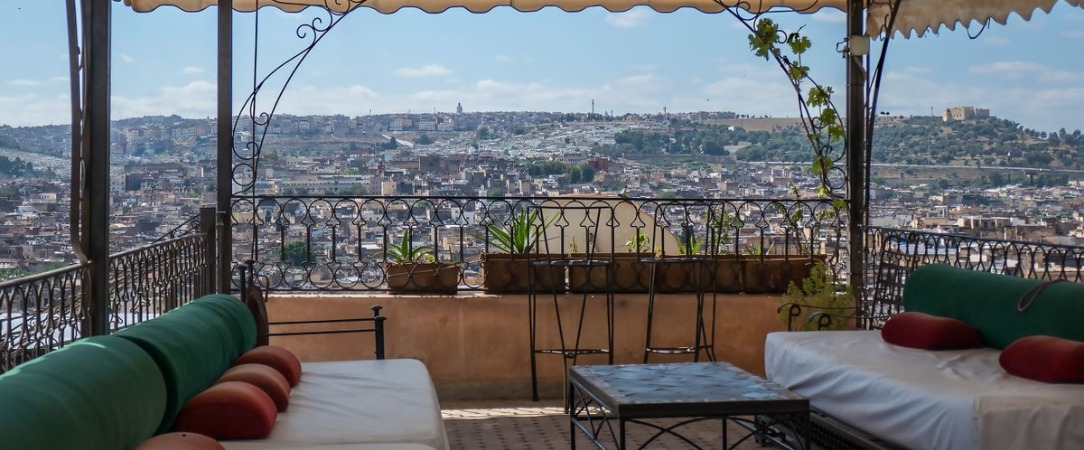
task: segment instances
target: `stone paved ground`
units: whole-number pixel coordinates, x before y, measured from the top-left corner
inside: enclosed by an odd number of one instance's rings
[[[529,401],[501,402],[450,402],[443,405],[443,416],[452,450],[553,450],[570,448],[569,438],[572,434],[568,417],[563,411],[559,401],[546,401],[535,403]],[[721,426],[719,421],[708,421],[684,426],[682,433],[703,448],[720,448]],[[653,433],[649,428],[629,425],[628,448],[637,448]],[[661,450],[695,448],[673,437],[669,437],[652,442],[647,448]],[[577,449],[590,449],[595,448],[577,428]],[[730,423],[728,430],[732,445],[738,436],[745,435],[744,430]],[[748,440],[737,448],[742,450],[763,448]],[[657,422],[664,427],[677,423],[676,419]]]

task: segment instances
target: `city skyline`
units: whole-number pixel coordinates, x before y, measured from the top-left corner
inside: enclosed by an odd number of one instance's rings
[[[500,7],[482,16],[455,9],[434,16],[410,9],[384,16],[363,8],[329,34],[304,63],[283,98],[278,113],[357,115],[399,113],[453,112],[458,102],[468,111],[540,111],[589,112],[593,101],[597,111],[618,114],[693,111],[733,111],[743,115],[796,116],[795,96],[775,64],[755,57],[748,49],[744,27],[731,16],[684,10],[664,15],[643,7],[616,14],[595,7],[574,14],[548,8],[531,14]],[[1084,129],[1084,59],[1065,57],[1064,50],[1084,43],[1084,10],[1058,3],[1049,15],[1037,11],[1028,23],[1013,15],[1006,26],[991,24],[973,42],[965,29],[941,30],[940,36],[895,40],[890,46],[879,109],[895,115],[939,115],[945,107],[969,105],[990,109],[992,115],[1009,118],[1027,127],[1046,131]],[[190,15],[169,6],[144,15],[114,3],[112,118],[175,114],[192,118],[215,116],[215,8]],[[62,3],[18,0],[0,7],[6,41],[23,43],[0,49],[0,57],[12,63],[0,75],[0,124],[19,126],[66,124],[69,119],[65,17]],[[788,30],[802,26],[816,44],[808,59],[816,79],[842,92],[844,62],[834,50],[844,31],[843,14],[833,10],[809,15],[773,14]],[[260,70],[276,65],[304,44],[295,37],[296,25],[319,16],[315,11],[292,15],[265,8],[260,14]],[[252,85],[251,55],[253,14],[236,14],[235,107],[239,108]]]

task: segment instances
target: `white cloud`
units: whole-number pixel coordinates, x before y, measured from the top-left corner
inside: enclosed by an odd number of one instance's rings
[[[182,69],[183,74],[201,74],[205,72],[202,68],[193,66],[187,66]]]
[[[68,79],[66,76],[57,76],[42,80],[20,79],[14,79],[7,82],[10,86],[26,88],[27,87],[43,87],[57,85],[67,83]]]
[[[1084,81],[1084,73],[1074,73],[1031,62],[1021,61],[1001,61],[983,65],[975,66],[970,69],[971,74],[991,75],[1010,80],[1035,80],[1046,83],[1071,83]]]
[[[409,77],[413,78],[420,77],[432,77],[445,76],[451,74],[450,70],[438,64],[429,64],[416,68],[400,68],[395,70],[395,74],[402,77]]]
[[[840,24],[846,23],[846,13],[832,8],[824,8],[811,15],[812,19],[818,22]]]
[[[9,85],[17,87],[40,87],[46,85],[46,83],[38,80],[16,79],[10,81]]]
[[[114,119],[144,116],[148,115],[177,114],[183,117],[206,117],[215,115],[217,89],[214,83],[202,81],[194,81],[180,86],[163,86],[153,95],[141,97],[131,97],[119,95],[114,95],[112,101],[112,115]]]
[[[743,114],[776,116],[777,117],[792,117],[797,115],[797,101],[793,90],[780,76],[772,78],[758,77],[732,76],[706,84],[697,95],[685,95],[676,98],[669,108],[674,111],[695,111],[710,110],[731,111]]]
[[[316,85],[296,85],[292,86],[284,92],[279,111],[295,114],[330,114],[363,115],[368,114],[371,109],[378,113],[383,110],[377,105],[383,101],[382,96],[367,86],[355,84],[342,86]],[[405,110],[390,110],[386,112],[400,112]]]
[[[619,28],[628,28],[640,26],[648,20],[654,12],[641,8],[618,13],[611,13],[606,15],[605,22]]]
[[[119,55],[122,61],[126,63],[132,63],[137,62],[135,58],[129,55],[125,54],[120,54],[122,55]]]
[[[0,95],[0,124],[15,126],[39,126],[49,124],[64,124],[66,119],[70,118],[70,97],[66,93],[62,94],[41,95],[34,93],[15,95]]]
[[[1041,70],[1044,67],[1036,63],[1023,61],[999,61],[983,65],[971,67],[970,72],[976,74],[992,74],[1010,78],[1016,78],[1030,75]]]

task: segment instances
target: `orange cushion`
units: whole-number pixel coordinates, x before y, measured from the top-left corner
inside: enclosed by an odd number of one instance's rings
[[[977,330],[960,320],[917,312],[904,312],[895,315],[888,319],[884,325],[881,334],[885,342],[897,345],[914,348],[932,350],[976,348],[982,346],[982,340]]]
[[[238,439],[258,439],[266,437],[271,431],[278,414],[273,400],[263,390],[249,383],[233,381],[228,381],[214,385],[190,399],[183,407],[174,425],[173,430],[203,434],[219,440]]]
[[[219,379],[216,383],[231,381],[247,382],[258,387],[270,396],[279,412],[285,411],[289,404],[290,386],[284,376],[272,367],[262,364],[241,364],[228,369]]]
[[[1084,342],[1076,341],[1050,336],[1037,335],[1024,337],[1014,341],[1003,350],[999,357],[999,363],[1008,373],[1025,378],[1050,383],[1084,383]]]
[[[212,438],[201,434],[184,432],[174,432],[155,436],[141,443],[135,450],[226,450],[219,442]]]
[[[276,369],[284,376],[291,386],[296,386],[300,380],[301,374],[301,364],[298,358],[291,352],[283,347],[273,346],[260,346],[252,349],[239,357],[233,364],[235,365],[256,363],[270,366]]]

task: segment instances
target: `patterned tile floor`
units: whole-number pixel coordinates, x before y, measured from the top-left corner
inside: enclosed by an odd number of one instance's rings
[[[444,421],[452,450],[553,450],[570,448],[571,427],[567,416],[563,411],[559,400],[534,403],[529,401],[514,401],[464,402],[449,402],[442,404]],[[719,440],[721,436],[720,421],[708,421],[689,425],[681,428],[684,435],[705,449],[721,448]],[[629,425],[628,448],[638,448],[653,432],[648,428]],[[673,437],[666,437],[652,442],[647,448],[661,450],[695,448]],[[746,434],[742,428],[728,423],[731,445],[741,436]],[[591,449],[595,448],[577,428],[576,433],[578,449]],[[742,449],[762,449],[750,439],[735,448]],[[662,420],[658,423],[665,426],[678,422]]]

